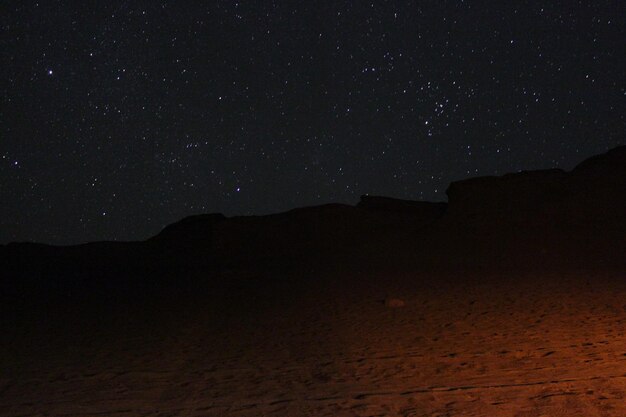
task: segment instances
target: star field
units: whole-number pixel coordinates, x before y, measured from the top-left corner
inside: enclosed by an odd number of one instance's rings
[[[622,2],[483,2],[479,1],[377,2],[314,2],[240,1],[185,2],[140,0],[96,2],[66,1],[12,2],[3,8],[1,45],[2,67],[0,122],[0,242],[27,240],[64,244],[98,240],[146,239],[167,224],[193,213],[221,212],[227,215],[267,214],[301,206],[335,202],[354,204],[363,193],[419,200],[444,200],[448,182],[474,176],[556,167],[569,169],[585,158],[625,143],[625,11]]]

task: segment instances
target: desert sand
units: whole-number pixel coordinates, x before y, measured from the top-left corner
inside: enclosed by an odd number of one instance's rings
[[[68,294],[45,306],[26,306],[4,314],[0,385],[0,416],[518,416],[626,416],[626,280],[616,275],[575,273],[488,273],[431,274],[400,271],[341,272],[322,269],[295,276],[293,272],[227,272],[213,280],[222,284],[166,291],[146,289],[143,295],[75,296]],[[403,300],[403,307],[384,301],[392,299]]]

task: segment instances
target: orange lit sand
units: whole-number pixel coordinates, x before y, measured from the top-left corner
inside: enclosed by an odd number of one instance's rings
[[[372,274],[364,276],[285,277],[229,277],[230,287],[204,293],[163,295],[160,301],[113,309],[104,301],[85,307],[54,307],[8,324],[0,354],[0,416],[13,416],[326,416],[626,416],[626,279],[596,275],[494,276],[488,278],[456,275],[445,279],[407,273]],[[405,300],[405,307],[391,308],[383,303],[386,296]]]

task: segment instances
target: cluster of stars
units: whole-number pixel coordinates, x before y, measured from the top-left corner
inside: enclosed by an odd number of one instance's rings
[[[7,8],[3,22],[3,70],[0,156],[1,202],[0,242],[27,239],[62,244],[104,239],[143,239],[179,218],[201,212],[222,212],[228,215],[273,213],[300,206],[334,202],[354,203],[365,193],[410,199],[443,200],[448,183],[463,178],[550,167],[568,168],[588,156],[624,143],[625,64],[620,46],[626,33],[618,23],[619,2],[556,4],[533,3],[492,5],[487,10],[470,1],[417,4],[338,2],[323,6],[303,3],[295,7],[274,2],[206,2],[193,5],[162,1],[143,3],[112,1],[97,5],[69,0],[61,2],[16,2]]]

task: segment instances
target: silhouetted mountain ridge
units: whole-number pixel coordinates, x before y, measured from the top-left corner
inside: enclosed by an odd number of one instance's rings
[[[626,145],[586,160],[569,172],[556,169],[523,172],[494,177],[482,177],[453,182],[447,190],[448,203],[406,201],[386,197],[364,196],[356,206],[337,204],[300,208],[273,215],[232,217],[216,214],[191,216],[164,228],[161,233],[146,241],[125,243],[99,242],[75,246],[59,247],[38,244],[14,243],[0,247],[0,263],[7,276],[90,275],[99,276],[197,271],[225,268],[257,268],[269,265],[287,265],[294,267],[342,264],[393,264],[416,268],[592,268],[626,269],[625,252],[626,221]]]

